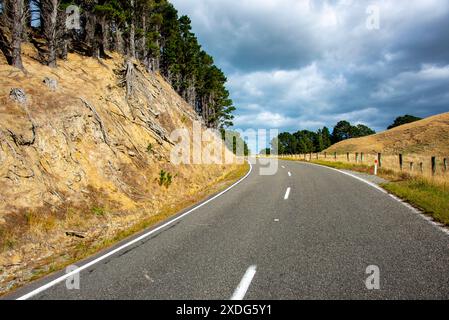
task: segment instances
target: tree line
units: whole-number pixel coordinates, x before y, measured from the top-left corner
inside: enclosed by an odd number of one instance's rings
[[[361,137],[373,134],[375,134],[375,131],[368,127],[361,124],[353,126],[347,121],[344,120],[337,123],[332,132],[332,134],[327,126],[320,129],[315,132],[307,130],[301,130],[295,133],[283,132],[271,141],[271,148],[261,151],[269,154],[269,153],[286,154],[300,154],[321,152],[334,144],[347,139]]]
[[[0,0],[0,48],[9,64],[22,69],[21,48],[23,40],[33,44],[39,52],[39,58],[42,63],[55,68],[58,64],[58,60],[66,60],[69,51],[100,59],[109,59],[107,51],[114,51],[133,59],[141,61],[149,72],[159,72],[186,101],[194,107],[196,111],[204,120],[207,126],[214,128],[231,126],[233,117],[232,113],[235,109],[225,86],[227,80],[223,72],[215,66],[213,58],[203,50],[192,30],[191,21],[188,16],[179,16],[173,5],[166,0]]]
[[[331,133],[327,126],[320,129],[315,132],[307,130],[302,130],[295,133],[283,132],[271,141],[271,147],[261,151],[262,154],[268,154],[272,153],[283,154],[301,154],[322,152],[334,144],[348,139],[357,138],[372,135],[376,133],[374,130],[362,124],[354,125],[347,121],[343,120],[338,122]],[[422,120],[422,118],[410,115],[398,116],[391,125],[387,129],[389,130],[402,125]]]

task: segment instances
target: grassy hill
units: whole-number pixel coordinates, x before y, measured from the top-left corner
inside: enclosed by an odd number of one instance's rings
[[[346,140],[332,146],[325,151],[331,153],[335,152],[340,153],[353,152],[375,153],[380,152],[388,154],[394,154],[398,153],[409,154],[422,154],[438,156],[449,156],[449,113],[446,113],[434,116],[412,123],[397,127],[390,130],[366,137]]]

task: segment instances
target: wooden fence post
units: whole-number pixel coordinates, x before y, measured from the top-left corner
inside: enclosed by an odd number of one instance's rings
[[[410,172],[413,172],[414,163],[412,162],[410,162]]]
[[[348,151],[347,154],[347,161],[350,162],[350,155]]]
[[[338,153],[334,152],[334,160],[337,160],[337,154]]]
[[[403,155],[401,154],[399,154],[399,163],[400,169],[402,172],[403,168]]]
[[[358,163],[359,157],[359,153],[355,153],[355,162]]]
[[[325,159],[327,159],[327,152],[325,152],[324,155]]]
[[[419,165],[420,167],[420,172],[423,173],[423,164],[421,161]]]
[[[362,151],[361,156],[361,163],[363,163],[364,159],[364,154]]]
[[[377,157],[378,157],[377,161],[378,159],[378,165],[380,169],[382,166],[382,154],[380,153],[379,152]]]
[[[436,173],[437,166],[436,165],[436,158],[434,155],[431,159],[432,167],[432,175],[435,175]]]
[[[447,172],[448,168],[448,159],[446,158],[445,157],[443,161],[444,171]]]

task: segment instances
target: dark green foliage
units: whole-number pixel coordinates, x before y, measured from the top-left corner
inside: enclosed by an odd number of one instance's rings
[[[364,125],[360,124],[355,127],[353,127],[352,132],[352,138],[361,137],[372,135],[376,133],[375,131]]]
[[[403,115],[405,116],[401,116],[395,119],[394,123],[387,128],[390,129],[406,124],[422,120],[422,118],[417,117],[410,115]]]
[[[166,170],[162,170],[160,171],[159,180],[159,184],[160,186],[164,186],[167,188],[171,185],[173,177],[171,173],[164,171]]]
[[[354,138],[362,137],[370,135],[377,133],[368,127],[360,124],[356,126],[352,126],[348,121],[339,121],[334,128],[332,135],[332,139],[333,143],[337,143],[344,140]]]
[[[149,143],[147,147],[147,153],[151,154],[153,151],[153,144],[151,143]]]
[[[352,126],[348,121],[340,121],[334,128],[332,136],[327,126],[314,132],[307,130],[302,130],[292,134],[287,132],[282,133],[272,140],[270,153],[283,155],[294,154],[303,154],[321,152],[327,149],[334,143],[351,138],[360,137],[375,134],[375,131],[364,125]]]

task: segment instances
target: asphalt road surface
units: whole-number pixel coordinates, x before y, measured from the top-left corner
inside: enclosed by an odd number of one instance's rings
[[[449,299],[449,236],[408,208],[385,193],[359,180],[331,169],[303,163],[280,161],[278,172],[272,176],[259,176],[259,165],[254,165],[251,173],[232,189],[168,225],[153,229],[151,234],[122,249],[124,242],[109,250],[109,256],[103,257],[107,251],[78,264],[79,267],[100,260],[79,273],[80,289],[68,290],[65,279],[54,285],[47,285],[65,274],[61,272],[14,292],[9,298],[56,299],[296,299]],[[368,290],[366,284],[367,277],[379,280],[380,289]],[[368,266],[376,266],[379,272],[366,274]],[[376,287],[377,281],[368,281]]]

